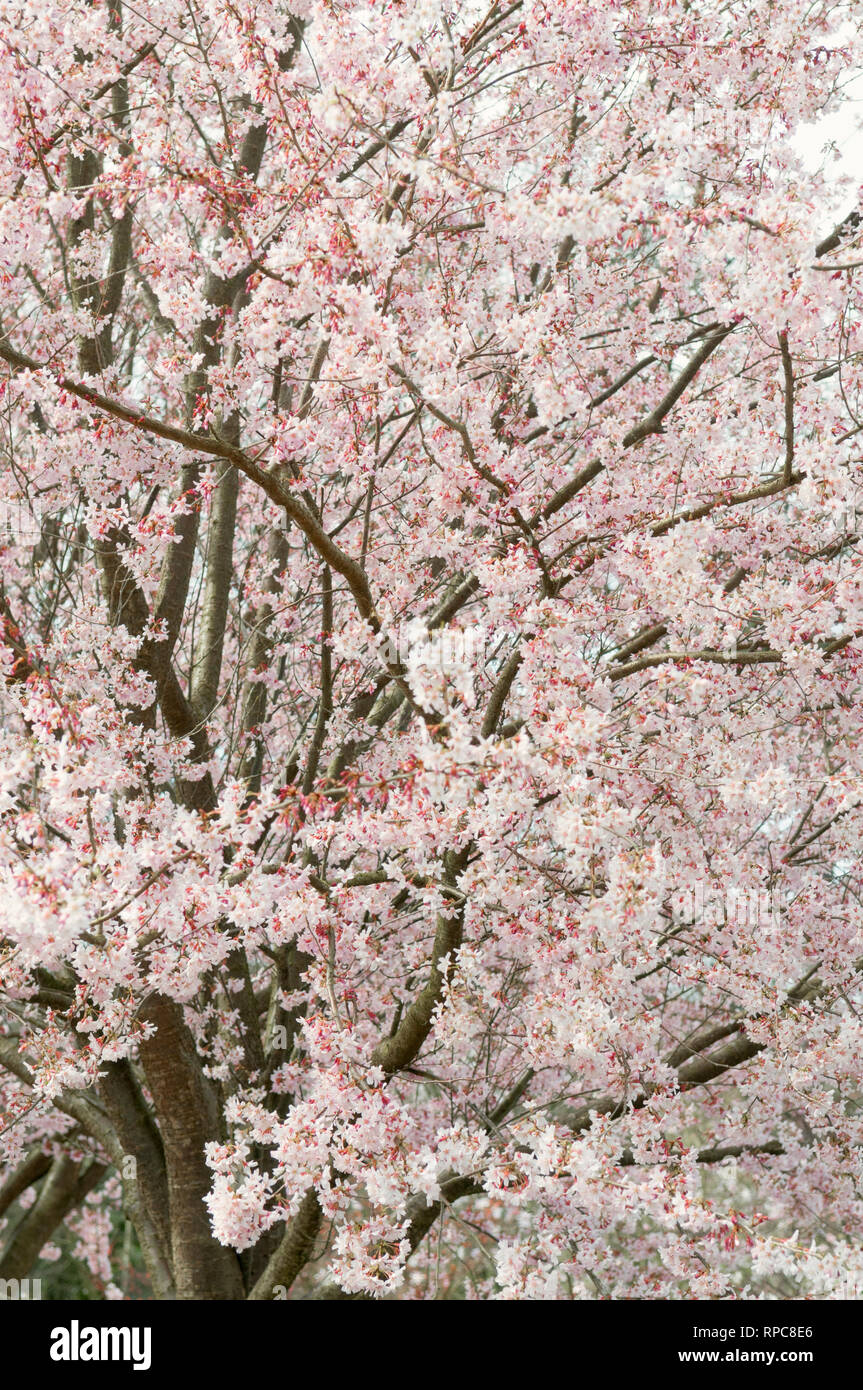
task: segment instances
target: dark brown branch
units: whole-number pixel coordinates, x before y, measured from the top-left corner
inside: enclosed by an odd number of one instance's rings
[[[310,1257],[322,1220],[321,1209],[314,1189],[310,1189],[305,1195],[295,1216],[289,1220],[281,1242],[248,1296],[248,1301],[265,1301],[273,1298],[277,1289],[288,1290]]]
[[[794,407],[793,403],[794,381],[791,357],[788,345],[787,333],[783,331],[779,336],[784,378],[785,418],[785,460],[783,478],[786,485],[790,483],[793,473],[794,451]]]
[[[464,901],[447,914],[439,914],[426,984],[404,1013],[394,1034],[380,1042],[372,1054],[372,1065],[381,1067],[388,1076],[413,1063],[430,1033],[434,1013],[453,970],[452,955],[461,943],[464,915]],[[444,857],[443,881],[448,887],[456,888],[458,878],[467,865],[470,850],[469,846],[458,852],[448,851]],[[448,965],[445,970],[441,964],[444,957],[448,957]]]

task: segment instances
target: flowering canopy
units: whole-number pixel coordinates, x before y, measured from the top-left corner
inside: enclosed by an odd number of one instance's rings
[[[857,195],[802,163],[793,132],[839,107],[863,34],[854,0],[416,0],[62,0],[0,0],[0,437],[0,1106],[2,1117],[0,1276],[24,1276],[71,1234],[103,1297],[125,1296],[115,1233],[126,1222],[156,1298],[669,1298],[837,1296],[863,1277],[860,879],[863,586],[857,559],[863,286]]]

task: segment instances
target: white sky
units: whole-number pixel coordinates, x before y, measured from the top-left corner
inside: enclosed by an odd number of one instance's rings
[[[846,109],[823,118],[817,122],[801,128],[794,142],[810,170],[817,170],[823,162],[825,172],[831,181],[839,182],[845,175],[853,181],[852,187],[846,190],[847,212],[857,202],[855,194],[863,184],[863,70],[849,77],[845,90],[848,101]]]

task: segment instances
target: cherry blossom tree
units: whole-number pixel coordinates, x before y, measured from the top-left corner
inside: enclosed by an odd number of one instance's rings
[[[840,109],[863,47],[861,11],[851,0],[289,0],[3,0],[0,45],[0,1106],[0,1278],[24,1278],[70,1248],[104,1298],[129,1297],[129,1248],[157,1299],[610,1299],[848,1297],[863,1286],[862,910],[861,906],[863,581],[857,560],[863,394],[863,233],[856,188],[802,161],[795,131]]]

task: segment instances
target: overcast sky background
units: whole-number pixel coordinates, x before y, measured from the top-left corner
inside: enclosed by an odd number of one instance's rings
[[[837,186],[837,200],[844,205],[840,209],[844,214],[859,202],[857,191],[863,183],[863,70],[849,78],[845,91],[849,101],[846,109],[823,118],[817,122],[801,128],[794,142],[809,169],[817,170],[822,163],[829,180],[839,185],[843,175],[852,179],[854,186],[844,192]],[[832,144],[836,152],[829,148]]]

